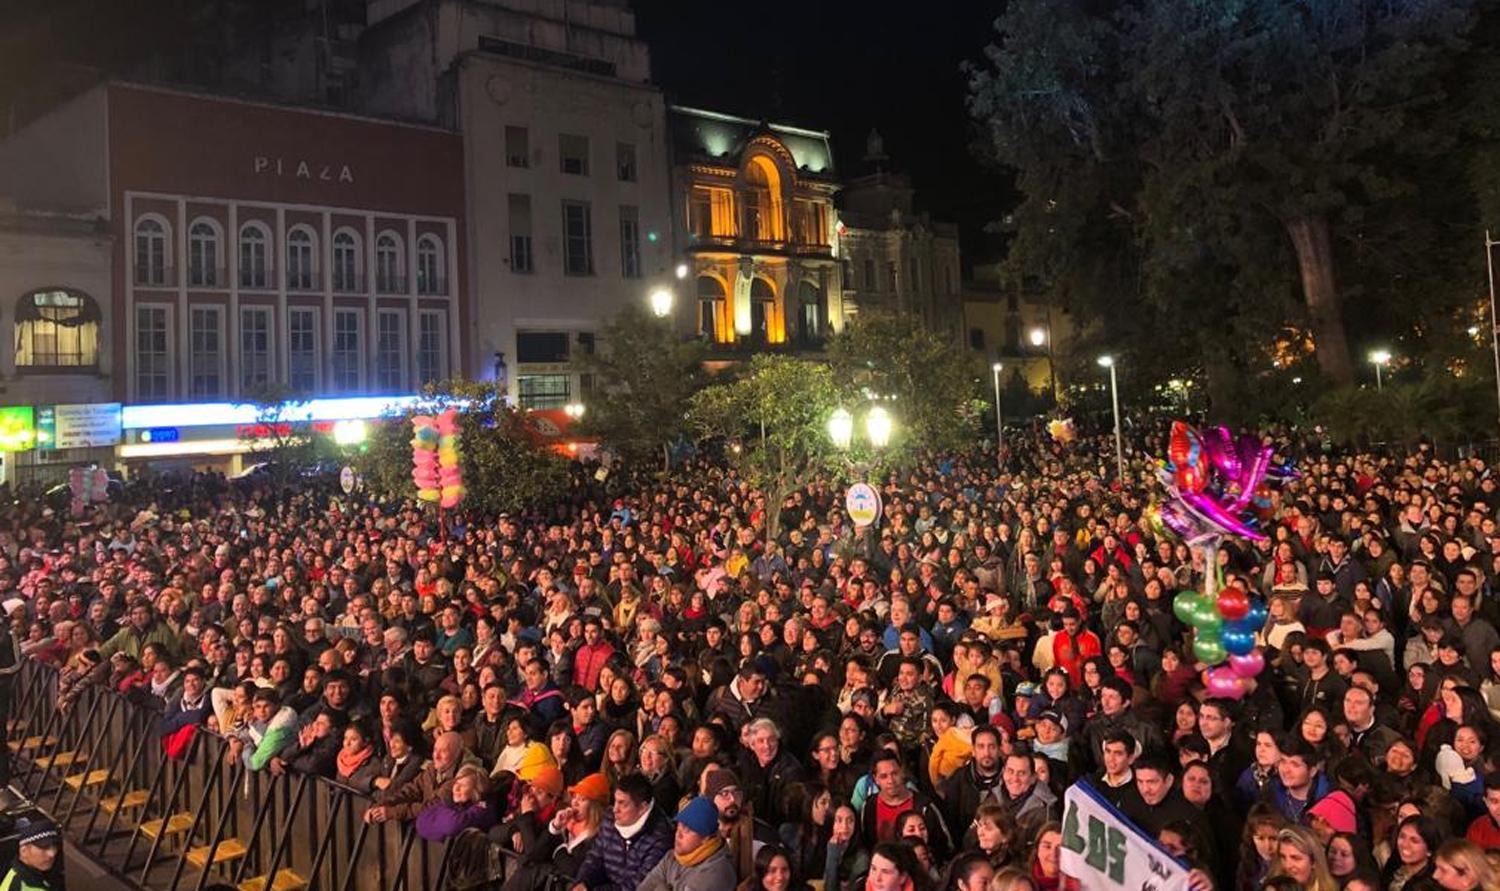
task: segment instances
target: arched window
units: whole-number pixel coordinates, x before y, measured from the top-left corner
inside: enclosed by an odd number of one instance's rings
[[[753,345],[763,346],[771,342],[772,332],[771,324],[775,309],[775,292],[773,286],[766,279],[757,277],[753,280],[750,291],[751,327],[749,338]]]
[[[221,284],[221,275],[219,271],[220,249],[220,239],[218,227],[207,219],[198,219],[189,227],[189,286],[216,287]]]
[[[798,294],[795,337],[799,345],[806,347],[816,346],[821,343],[822,337],[824,313],[822,290],[812,283],[805,281],[799,285]]]
[[[241,287],[261,289],[268,287],[269,281],[268,245],[269,241],[268,231],[261,225],[256,223],[247,223],[241,228],[239,238],[239,274]]]
[[[168,242],[168,225],[158,217],[143,217],[135,226],[135,282],[139,285],[161,286],[167,284]]]
[[[382,293],[395,294],[405,294],[406,288],[402,273],[404,266],[402,255],[403,251],[401,238],[393,232],[383,232],[377,237],[376,248],[376,264],[377,290]]]
[[[724,314],[726,310],[726,297],[724,288],[719,280],[711,276],[700,276],[696,283],[698,310],[697,333],[708,342],[717,343],[722,341],[721,332],[727,327]]]
[[[742,180],[744,219],[741,231],[741,238],[762,241],[783,241],[781,181],[780,171],[769,157],[761,155],[752,158],[744,170]]]
[[[419,294],[432,295],[446,293],[446,285],[443,276],[442,242],[436,236],[429,234],[419,238],[417,246],[417,290]]]
[[[332,283],[335,291],[350,293],[357,293],[363,290],[361,286],[359,243],[358,236],[348,230],[340,230],[334,234],[332,243],[333,257]]]
[[[63,289],[48,289],[33,292],[21,297],[16,310],[16,364],[19,370],[36,369],[88,369],[97,367],[100,312],[96,301],[81,292]]]
[[[315,286],[316,276],[315,255],[315,239],[311,230],[304,226],[299,226],[292,229],[287,236],[287,249],[286,266],[287,286],[289,290],[312,290]]]

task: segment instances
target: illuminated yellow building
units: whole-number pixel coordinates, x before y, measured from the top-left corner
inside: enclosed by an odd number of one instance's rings
[[[679,299],[674,312],[679,324],[727,350],[818,349],[829,331],[841,328],[844,318],[841,275],[836,254],[834,196],[837,188],[828,133],[754,121],[699,109],[672,107],[668,113],[672,142],[673,217],[681,256]]]

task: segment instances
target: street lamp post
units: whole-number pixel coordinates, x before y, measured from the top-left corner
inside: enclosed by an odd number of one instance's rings
[[[1377,383],[1377,392],[1383,390],[1382,368],[1390,361],[1391,355],[1389,351],[1385,350],[1374,350],[1369,355],[1369,360],[1375,367]]]
[[[1117,478],[1123,490],[1124,482],[1124,468],[1122,430],[1120,417],[1116,368],[1114,358],[1110,355],[1104,355],[1097,359],[1099,366],[1109,369],[1112,400],[1112,406],[1117,459]]]
[[[994,362],[992,366],[992,371],[995,399],[997,450],[997,470],[1002,473],[1004,469],[1003,446],[1003,434],[1001,400],[1000,375],[1003,365],[999,362]]]
[[[1055,365],[1054,346],[1050,322],[1050,309],[1049,318],[1046,327],[1038,327],[1031,329],[1029,335],[1032,346],[1039,348],[1045,345],[1048,362],[1049,378],[1049,386],[1054,403],[1054,407],[1058,405],[1057,382],[1055,371]]]
[[[659,287],[650,292],[648,299],[652,313],[658,318],[667,318],[671,313],[674,300],[672,291],[665,287]]]

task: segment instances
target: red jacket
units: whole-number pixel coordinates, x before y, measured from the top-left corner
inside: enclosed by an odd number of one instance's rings
[[[615,653],[614,649],[607,641],[601,640],[595,645],[584,644],[576,653],[573,677],[573,681],[591,693],[596,691],[600,672],[603,667]]]
[[[1091,631],[1081,629],[1073,640],[1066,631],[1059,631],[1053,638],[1053,656],[1055,664],[1066,671],[1075,687],[1082,684],[1081,664],[1084,659],[1102,655],[1102,647],[1099,638]]]

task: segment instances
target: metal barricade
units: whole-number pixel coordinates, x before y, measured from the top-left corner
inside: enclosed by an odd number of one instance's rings
[[[58,670],[28,659],[17,676],[9,737],[15,787],[49,811],[79,850],[144,890],[202,889],[214,882],[228,882],[245,891],[422,891],[448,885],[450,845],[423,841],[410,823],[365,823],[364,813],[373,803],[369,797],[326,778],[248,770],[243,760],[230,761],[228,740],[201,727],[179,759],[166,756],[158,730],[159,712],[101,685],[82,690],[67,710],[58,709]]]

